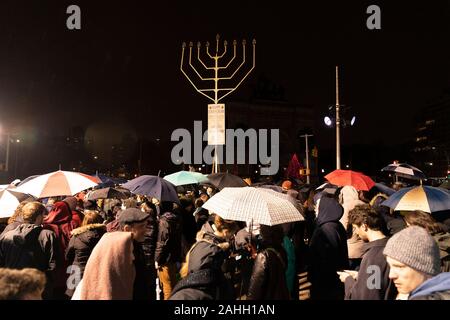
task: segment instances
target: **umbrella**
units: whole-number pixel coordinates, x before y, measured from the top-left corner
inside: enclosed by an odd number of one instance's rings
[[[173,184],[166,180],[162,178],[157,176],[148,175],[144,175],[131,180],[121,186],[131,191],[131,192],[135,194],[145,195],[151,197],[157,198],[161,201],[165,201],[179,203],[178,194],[177,196],[176,188]]]
[[[283,191],[282,187],[275,185],[270,185],[264,184],[266,185],[261,185],[256,187],[261,188],[268,190],[272,190],[275,191],[279,193],[282,193]]]
[[[98,187],[103,188],[109,187],[113,187],[119,184],[122,184],[127,182],[127,180],[122,178],[115,178],[100,174],[97,173],[94,177],[98,178],[100,181]]]
[[[442,183],[439,187],[445,189],[450,190],[450,180],[446,180],[446,181]]]
[[[334,195],[335,194],[339,188],[338,186],[332,184],[327,182],[321,185],[315,189],[316,191],[323,192]]]
[[[373,188],[377,189],[378,191],[383,193],[389,196],[390,196],[396,192],[395,190],[381,183],[375,183],[375,186]]]
[[[198,172],[186,171],[181,171],[168,175],[167,175],[163,178],[176,186],[186,185],[189,184],[196,184],[201,183],[209,181],[208,180],[206,176]]]
[[[402,163],[398,164],[397,163],[393,163],[381,169],[381,171],[392,172],[396,174],[398,176],[411,179],[422,180],[426,179],[426,177],[424,173],[419,169],[406,163]]]
[[[120,190],[111,187],[107,187],[89,192],[87,196],[87,200],[108,199],[114,199],[112,198],[121,199],[125,199],[129,197],[126,194]]]
[[[410,211],[419,210],[430,213],[439,211],[450,210],[450,194],[443,189],[422,185],[414,187],[401,189],[384,201],[382,205],[392,208],[395,211]]]
[[[0,191],[0,218],[3,218],[12,216],[20,202],[27,200],[36,200],[30,195],[18,192],[9,189],[5,189]]]
[[[17,186],[18,187],[35,178],[41,176],[39,175],[33,175],[31,176],[30,176],[23,180],[18,183]]]
[[[368,191],[376,184],[371,178],[367,176],[362,173],[349,170],[335,170],[324,177],[331,183],[338,186],[353,186],[355,189]]]
[[[32,179],[15,189],[17,191],[30,194],[37,198],[43,198],[57,196],[70,196],[82,191],[96,186],[99,181],[97,178],[82,173],[58,170],[54,172],[42,175]]]
[[[241,187],[239,188],[225,188],[220,192],[211,197],[202,207],[221,216],[223,219],[239,221],[252,221],[255,223],[271,226],[286,223],[305,220],[300,213],[290,201],[282,197],[284,195],[272,190],[250,187]]]
[[[232,187],[245,187],[249,185],[241,178],[237,176],[231,174],[227,173],[217,173],[211,174],[207,176],[212,185],[216,187],[217,189],[221,190],[225,188]]]

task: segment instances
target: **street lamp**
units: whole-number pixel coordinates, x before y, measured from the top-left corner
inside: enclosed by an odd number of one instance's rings
[[[350,121],[341,115],[345,115],[345,112],[351,108],[339,104],[339,79],[338,66],[336,66],[336,104],[329,107],[329,111],[330,115],[324,117],[324,123],[329,127],[336,126],[336,169],[341,169],[341,159],[340,132],[341,126],[345,128],[347,125],[353,126],[356,121],[356,116],[353,116]]]

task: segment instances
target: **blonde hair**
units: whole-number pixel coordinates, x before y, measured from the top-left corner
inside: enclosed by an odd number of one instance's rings
[[[28,203],[22,208],[22,217],[24,222],[29,223],[34,223],[38,217],[47,213],[47,210],[43,204],[39,202],[35,201]]]
[[[84,218],[82,223],[81,226],[85,226],[91,224],[99,223],[103,223],[103,219],[98,211],[94,210],[85,210],[84,213]]]

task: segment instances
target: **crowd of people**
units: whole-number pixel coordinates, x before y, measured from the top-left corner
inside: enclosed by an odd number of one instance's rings
[[[450,215],[435,215],[420,211],[397,212],[380,204],[388,196],[379,190],[359,191],[351,186],[336,188],[332,191],[305,186],[297,186],[290,181],[283,181],[282,192],[290,196],[304,218],[302,221],[271,226],[239,221],[226,220],[201,206],[217,191],[213,188],[200,187],[179,195],[179,204],[138,195],[122,200],[115,199],[87,200],[85,193],[63,198],[52,198],[20,203],[14,214],[2,228],[0,236],[0,299],[20,299],[95,300],[102,299],[173,300],[341,300],[450,299]]]

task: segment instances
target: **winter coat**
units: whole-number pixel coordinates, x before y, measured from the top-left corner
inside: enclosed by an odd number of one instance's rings
[[[312,284],[311,293],[311,298],[316,299],[344,299],[344,288],[336,272],[340,270],[348,269],[347,235],[345,229],[339,221],[343,214],[343,209],[336,200],[326,197],[322,197],[319,206],[319,211],[314,232],[310,241],[310,262],[308,271],[310,280]]]
[[[423,283],[413,291],[411,293],[408,300],[450,300],[450,272],[444,272],[428,280]]]
[[[444,272],[450,272],[450,233],[445,232],[447,233],[440,233],[433,235],[433,236],[437,243],[439,247],[440,251],[441,267],[441,271]]]
[[[80,267],[81,277],[83,276],[84,270],[89,257],[93,250],[95,246],[106,231],[106,226],[102,224],[91,224],[75,229],[71,232],[72,236],[69,242],[68,247],[66,251],[66,258],[68,265],[76,265]]]
[[[68,265],[64,256],[70,240],[72,230],[77,228],[80,226],[78,214],[73,214],[68,204],[63,201],[55,203],[52,210],[45,218],[43,223],[45,229],[51,230],[55,233],[59,251],[57,255],[57,268],[55,278],[55,294],[62,297],[65,293],[67,285],[66,282],[69,275],[66,273]]]
[[[279,252],[272,248],[266,248],[257,254],[253,267],[252,274],[250,280],[247,298],[249,300],[289,300],[290,298],[288,289],[286,283],[285,272],[287,267],[286,263]]]
[[[174,213],[170,212],[166,212],[160,216],[158,227],[158,234],[155,253],[155,261],[161,266],[171,263],[181,262],[181,241],[182,233],[181,226],[179,218]]]
[[[381,239],[366,243],[363,248],[363,256],[358,275],[357,280],[350,276],[346,278],[345,285],[345,300],[394,300],[397,294],[397,291],[393,282],[389,278],[389,273],[390,269],[387,263],[386,258],[383,254],[383,250],[386,245],[388,238]],[[377,289],[376,285],[375,287],[376,281],[380,281],[380,285]],[[374,288],[369,288],[368,284],[374,284]],[[374,270],[372,266],[377,266],[379,269]],[[375,273],[379,270],[381,273]]]
[[[34,224],[23,223],[15,229],[7,232],[0,236],[0,267],[16,269],[29,268],[34,268],[46,273],[47,280],[46,287],[43,296],[45,298],[52,298],[52,289],[54,282],[54,274],[56,267],[56,257],[58,251],[56,237],[53,231],[43,229],[42,227]]]
[[[177,283],[177,285],[173,288],[171,296],[168,300],[230,300],[230,296],[224,295],[225,291],[220,289],[223,285],[222,280],[223,276],[219,271],[211,269],[203,269],[188,274],[188,275]]]
[[[224,263],[228,255],[227,249],[229,244],[215,235],[210,223],[205,223],[201,230],[197,235],[197,242],[194,244],[189,252],[188,267],[188,272],[187,276],[177,283],[172,292],[170,300],[234,300],[233,288],[230,281],[224,276]]]
[[[133,286],[133,300],[156,300],[155,282],[156,280],[156,271],[154,265],[150,266],[148,265],[142,244],[135,241],[133,241],[133,250],[134,258],[135,278]]]
[[[156,213],[153,213],[148,220],[146,228],[147,228],[145,235],[145,240],[141,245],[143,250],[145,262],[147,266],[153,270],[155,261],[155,253],[158,234],[158,222],[156,217]]]
[[[348,216],[350,211],[354,209],[358,205],[364,205],[365,203],[359,199],[358,193],[354,187],[350,186],[346,186],[341,189],[342,206],[344,210],[343,217],[339,220],[348,231],[351,231],[347,229],[353,227],[348,225]],[[347,240],[348,249],[348,253],[349,259],[360,259],[362,256],[362,248],[364,244],[363,240],[359,238],[357,234],[354,231],[351,238]]]
[[[23,218],[21,216],[17,216],[15,220],[11,223],[7,225],[1,233],[0,236],[7,232],[15,229],[20,225],[23,223]]]

